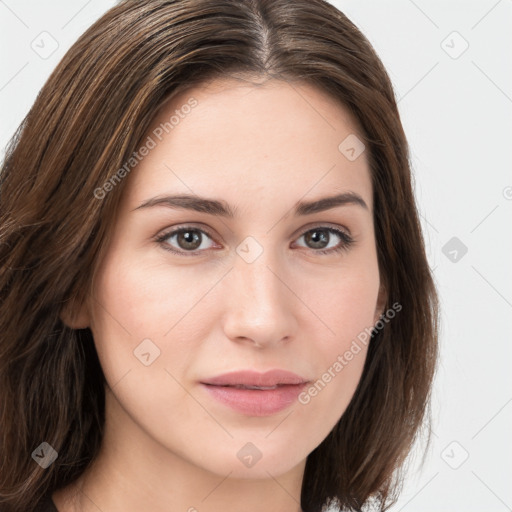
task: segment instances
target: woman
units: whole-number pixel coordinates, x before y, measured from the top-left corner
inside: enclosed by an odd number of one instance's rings
[[[0,370],[1,415],[0,504],[4,511],[181,510],[196,511],[320,511],[325,504],[343,510],[386,509],[397,497],[404,461],[425,419],[437,355],[437,297],[426,256],[411,184],[408,148],[388,75],[368,41],[344,15],[323,0],[222,0],[150,0],[143,2],[122,1],[103,16],[70,49],[44,87],[8,149],[1,173]]]

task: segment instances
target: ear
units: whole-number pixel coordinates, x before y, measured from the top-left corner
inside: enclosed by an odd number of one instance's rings
[[[386,296],[388,295],[384,283],[381,282],[378,295],[376,306],[373,323],[376,324],[379,319],[384,312],[384,309],[386,305],[388,297]]]
[[[67,326],[73,329],[82,329],[86,328],[90,326],[90,317],[87,308],[86,304],[82,304],[81,306],[73,308],[72,304],[68,300],[63,307],[59,315],[62,322]]]

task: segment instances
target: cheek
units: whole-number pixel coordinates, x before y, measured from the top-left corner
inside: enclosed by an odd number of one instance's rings
[[[195,322],[191,322],[188,315],[207,290],[190,283],[179,270],[162,265],[145,265],[127,259],[123,261],[122,255],[113,253],[98,272],[95,288],[91,328],[97,352],[107,383],[124,410],[142,427],[148,423],[169,425],[193,406],[187,398],[187,392],[177,383],[182,381],[182,375],[191,365],[197,352],[200,338],[192,332]],[[178,409],[170,405],[178,403],[183,405]]]
[[[202,338],[200,330],[207,331],[209,323],[204,309],[201,304],[212,285],[219,279],[218,272],[195,280],[189,270],[160,263],[143,263],[113,250],[98,272],[95,286],[91,326],[97,350],[108,382],[111,383],[131,369],[137,370],[142,363],[137,358],[138,351],[151,352],[151,358],[156,357],[150,367],[170,368],[187,368]],[[197,318],[198,311],[205,325],[198,325]]]
[[[364,268],[345,274],[341,273],[338,279],[325,283],[320,292],[306,294],[321,320],[311,321],[309,325],[309,333],[314,342],[315,351],[311,355],[316,361],[316,378],[310,387],[306,388],[299,398],[299,402],[311,411],[313,418],[317,414],[332,426],[338,421],[348,405],[359,383],[365,362],[373,324],[379,288],[379,275],[377,265],[370,264]]]
[[[322,280],[322,285],[313,288],[311,283],[305,282],[301,292],[311,305],[311,309],[317,314],[318,318],[316,325],[317,333],[321,333],[321,336],[316,336],[324,352],[329,353],[340,350],[349,345],[351,340],[367,329],[373,327],[379,289],[379,275],[376,263],[366,267],[345,272],[341,271],[337,277],[331,275],[329,279]]]
[[[107,312],[111,317],[108,322],[117,320],[125,330],[138,336],[147,336],[151,334],[161,338],[191,310],[204,294],[200,280],[192,282],[188,273],[182,269],[161,263],[145,262],[127,254],[114,254],[98,274],[95,296],[104,308],[96,308],[102,317]]]

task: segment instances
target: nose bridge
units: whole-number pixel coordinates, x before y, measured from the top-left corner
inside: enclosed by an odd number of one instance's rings
[[[270,249],[263,249],[255,258],[254,247],[249,240],[249,250],[244,253],[243,248],[248,249],[242,243],[238,248],[233,270],[230,274],[229,299],[226,305],[226,311],[227,319],[224,326],[226,333],[231,339],[238,338],[248,338],[262,345],[267,343],[275,343],[286,337],[291,336],[294,325],[293,303],[288,296],[289,292],[279,276],[280,268],[279,262]],[[247,254],[251,255],[250,259]]]
[[[280,302],[283,297],[282,283],[275,275],[278,266],[276,257],[271,254],[271,250],[267,249],[262,251],[253,261],[246,259],[242,256],[237,257],[234,270],[234,278],[239,288],[235,293],[239,299],[247,298],[252,306],[253,312],[258,311],[269,313],[280,306]]]

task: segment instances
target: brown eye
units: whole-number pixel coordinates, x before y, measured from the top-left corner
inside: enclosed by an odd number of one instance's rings
[[[348,249],[353,242],[352,237],[346,233],[338,229],[330,227],[317,227],[306,232],[299,238],[304,238],[307,247],[316,251],[322,254],[330,253]],[[336,238],[339,241],[336,243]],[[331,243],[332,240],[335,243]]]
[[[192,250],[198,249],[201,244],[202,235],[196,230],[187,230],[176,233],[176,241],[181,249]]]
[[[310,244],[309,246],[314,249],[324,249],[328,243],[331,237],[327,230],[323,229],[316,229],[306,233],[304,236],[305,238],[306,244]]]
[[[178,254],[192,253],[195,251],[199,252],[211,248],[211,246],[208,246],[207,240],[212,238],[206,232],[197,228],[186,227],[173,230],[173,231],[163,234],[157,238],[157,242],[161,244],[165,249]]]

